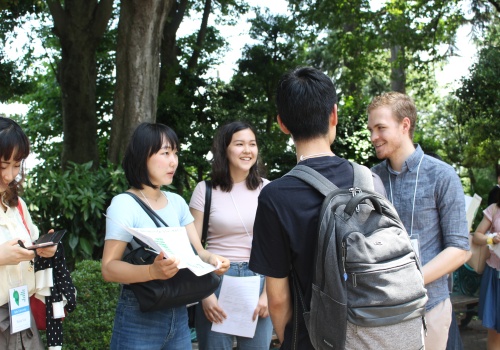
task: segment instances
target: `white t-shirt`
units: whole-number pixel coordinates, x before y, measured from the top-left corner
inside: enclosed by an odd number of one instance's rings
[[[141,228],[155,228],[156,225],[149,216],[131,196],[127,194],[119,194],[113,198],[110,205],[107,210],[107,216],[113,220],[106,220],[106,240],[110,239],[128,242],[132,241],[133,236],[120,226],[114,223],[114,221],[126,227]],[[163,208],[159,210],[155,210],[166,223],[171,227],[175,227],[186,226],[194,221],[186,201],[178,194],[163,191],[166,195],[168,199],[168,204]]]
[[[26,223],[29,227],[30,233],[26,230],[21,217],[17,208],[13,208],[9,207],[6,212],[0,211],[0,244],[15,238],[23,240],[27,246],[31,245],[33,241],[37,240],[39,236],[39,229],[34,225],[24,202],[19,198],[22,204],[23,212]],[[16,265],[8,265],[0,266],[0,305],[5,305],[8,301],[8,290],[13,287],[17,287],[17,281],[22,280],[21,285],[27,285],[30,296],[35,293],[35,273],[28,260]]]
[[[207,250],[215,254],[221,255],[233,262],[249,262],[250,254],[252,244],[253,228],[258,201],[258,197],[262,188],[269,183],[269,180],[263,178],[263,185],[254,191],[247,189],[245,181],[233,184],[231,192],[223,192],[218,188],[212,190],[212,195],[207,237]],[[206,185],[203,180],[196,187],[191,198],[189,206],[194,209],[199,211],[204,212]]]

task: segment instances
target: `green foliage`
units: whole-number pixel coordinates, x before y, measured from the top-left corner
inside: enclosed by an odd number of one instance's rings
[[[42,164],[33,169],[28,176],[25,188],[25,198],[35,224],[40,228],[41,232],[47,232],[50,228],[59,229],[66,228],[68,232],[63,240],[64,242],[69,265],[76,260],[100,258],[104,241],[105,221],[103,215],[113,196],[124,191],[127,187],[123,171],[110,166],[102,167],[92,171],[92,163],[80,164],[71,163],[67,170],[45,168]]]
[[[75,349],[104,349],[108,348],[110,343],[116,306],[120,288],[119,284],[106,282],[103,279],[101,273],[101,263],[97,261],[84,260],[84,261],[77,262],[75,270],[70,274],[77,291],[77,306],[75,310],[67,316],[63,322],[63,329],[64,333],[63,348],[71,350]]]
[[[500,71],[500,46],[494,46],[488,43],[480,50],[478,62],[472,67],[470,77],[462,79],[462,86],[455,92],[458,99],[457,114],[458,122],[464,127],[468,142],[464,146],[464,165],[480,167],[487,164],[496,165],[500,159],[500,82],[497,76]]]

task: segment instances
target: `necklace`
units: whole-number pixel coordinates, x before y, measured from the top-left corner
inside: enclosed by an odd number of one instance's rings
[[[143,190],[139,190],[139,191],[144,198],[147,203],[151,209],[152,208],[153,208],[149,201],[142,191]],[[157,203],[157,200],[156,201]]]
[[[231,192],[229,192],[230,195],[234,206],[236,210],[242,224],[248,237],[252,238],[251,237],[247,228],[244,222],[234,199]]]
[[[142,191],[143,190],[139,190],[139,191],[149,206],[151,209],[152,207],[152,206],[147,198]]]
[[[331,152],[324,152],[320,153],[312,154],[306,156],[302,155],[299,158],[299,162],[307,159],[312,158],[323,156],[332,156],[336,155],[334,153],[330,151]]]

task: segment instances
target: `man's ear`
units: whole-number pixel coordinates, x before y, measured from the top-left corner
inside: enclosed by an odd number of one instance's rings
[[[335,104],[330,115],[330,125],[332,126],[336,126],[338,123],[337,104]]]
[[[279,115],[277,117],[277,121],[280,128],[282,132],[288,135],[290,134],[290,132],[286,126],[284,124],[281,119]]]
[[[409,118],[405,116],[401,122],[403,128],[403,132],[404,131],[409,134],[410,129],[411,125],[411,122]]]

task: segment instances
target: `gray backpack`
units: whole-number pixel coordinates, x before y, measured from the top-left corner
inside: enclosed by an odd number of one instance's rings
[[[317,247],[312,289],[312,298],[309,307],[303,302],[303,296],[293,270],[294,289],[302,304],[306,326],[314,349],[404,349],[415,350],[423,348],[423,330],[425,326],[424,316],[427,297],[419,262],[405,228],[392,204],[384,197],[374,192],[373,179],[370,169],[351,162],[354,170],[354,183],[351,189],[340,189],[319,173],[307,166],[299,165],[286,174],[301,179],[325,195],[319,218]]]

